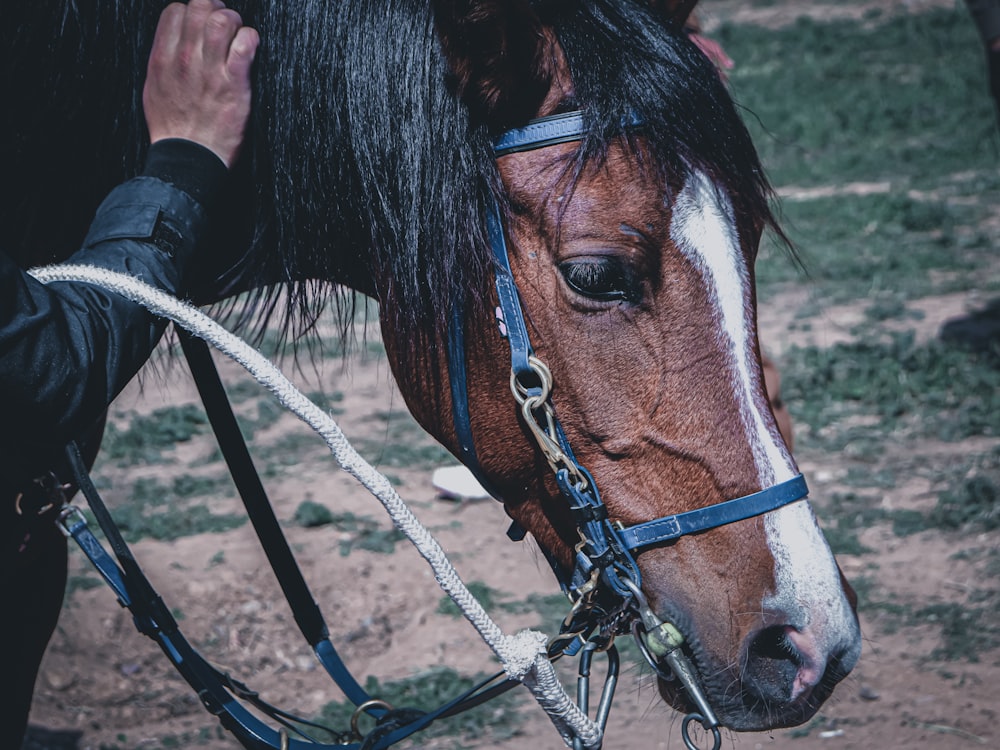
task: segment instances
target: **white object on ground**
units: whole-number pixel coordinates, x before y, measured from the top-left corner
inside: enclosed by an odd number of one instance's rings
[[[435,489],[446,498],[457,500],[477,500],[491,498],[490,494],[485,490],[468,468],[463,465],[436,468],[432,475],[431,482]]]

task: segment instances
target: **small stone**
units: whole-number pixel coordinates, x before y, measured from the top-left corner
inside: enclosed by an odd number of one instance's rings
[[[58,691],[64,691],[76,683],[76,677],[71,674],[51,671],[45,673],[45,683],[52,689]]]
[[[141,664],[135,663],[127,663],[121,665],[120,670],[122,674],[127,676],[137,674],[142,668]]]
[[[879,692],[867,684],[862,684],[857,695],[863,700],[870,701],[874,701],[880,698]]]

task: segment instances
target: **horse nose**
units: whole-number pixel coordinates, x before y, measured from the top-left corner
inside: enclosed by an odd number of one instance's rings
[[[825,650],[808,630],[801,630],[790,625],[777,625],[764,628],[749,638],[742,681],[747,692],[773,706],[788,705],[807,701],[816,687],[822,682],[830,688],[850,671],[856,658],[851,657],[852,648],[848,643]]]

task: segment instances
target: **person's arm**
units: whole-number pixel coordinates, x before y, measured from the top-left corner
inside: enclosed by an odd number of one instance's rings
[[[156,33],[144,94],[145,112],[152,142],[144,175],[114,189],[99,209],[83,246],[70,260],[130,274],[172,293],[183,293],[183,276],[205,222],[205,211],[239,153],[250,106],[249,70],[257,45],[257,32],[242,26],[239,16],[216,0],[192,0],[189,5],[174,4],[165,9]],[[0,424],[17,430],[16,443],[58,446],[90,426],[145,361],[164,328],[140,306],[90,285],[67,283],[40,285],[0,252]]]
[[[16,267],[6,256],[0,256],[0,411],[4,425],[18,425],[19,439],[64,442],[96,419],[147,358],[165,326],[140,306],[97,286],[65,282],[42,285]],[[191,195],[155,176],[142,176],[117,187],[100,206],[82,247],[68,262],[106,268],[135,277],[171,293],[177,293],[186,263],[195,251],[196,241],[205,223],[205,210]],[[204,196],[208,200],[226,171],[218,157],[188,141],[170,145],[193,149],[214,186],[207,189]],[[154,144],[149,160],[155,159],[164,145]]]

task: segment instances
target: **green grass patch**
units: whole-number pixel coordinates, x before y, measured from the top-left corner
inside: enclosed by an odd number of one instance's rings
[[[301,502],[294,514],[294,519],[297,524],[307,528],[313,528],[334,523],[334,517],[332,512],[325,506],[310,500]]]
[[[874,551],[860,542],[857,529],[848,528],[838,522],[831,526],[823,524],[823,533],[834,555],[860,555]]]
[[[976,592],[970,599],[979,600],[963,604],[957,603],[936,603],[922,607],[915,612],[915,621],[922,624],[931,623],[940,626],[941,645],[928,654],[928,658],[935,660],[977,662],[982,652],[1000,646],[1000,629],[997,618],[1000,613],[1000,593],[994,592]]]
[[[846,483],[857,487],[857,492],[834,493],[817,501],[825,535],[834,553],[858,555],[877,552],[861,544],[857,533],[878,524],[889,524],[895,536],[904,537],[930,530],[945,532],[987,532],[1000,528],[1000,448],[990,453],[971,457],[958,463],[947,457],[923,456],[907,457],[899,470],[927,478],[936,489],[938,499],[934,507],[928,511],[903,508],[889,509],[880,506],[880,491],[894,484],[878,478],[897,472],[888,470],[865,473],[854,466]]]
[[[288,433],[271,442],[258,444],[254,447],[260,455],[266,455],[267,459],[264,467],[261,471],[262,476],[270,478],[279,477],[290,468],[297,466],[303,462],[307,456],[321,455],[326,447],[322,438],[311,431],[307,433],[299,431]]]
[[[941,493],[936,506],[930,514],[929,521],[939,529],[957,530],[992,531],[1000,527],[1000,467],[993,465],[992,475],[980,474],[966,478]]]
[[[255,380],[242,379],[230,384],[226,384],[226,393],[230,401],[234,404],[240,404],[252,398],[259,396],[262,391],[262,386]]]
[[[768,171],[778,184],[815,184],[836,181],[898,179],[903,176],[920,183],[938,174],[966,169],[970,163],[996,164],[995,122],[985,77],[980,40],[965,8],[959,4],[952,8],[892,15],[882,22],[863,25],[852,21],[819,22],[803,18],[779,30],[744,24],[722,27],[715,35],[737,63],[729,76],[736,100],[749,109],[746,120]]]
[[[992,192],[973,203],[924,198],[915,199],[898,189],[886,194],[840,196],[799,201],[786,201],[783,205],[783,226],[795,245],[806,274],[772,244],[766,241],[756,270],[765,305],[767,297],[793,284],[807,283],[815,298],[823,302],[812,307],[810,315],[820,314],[825,306],[871,299],[866,313],[871,321],[912,317],[905,303],[923,296],[975,289],[1000,289],[1000,280],[985,280],[981,271],[992,260],[993,242],[984,240],[979,226],[1000,199],[1000,178]]]
[[[359,516],[351,512],[334,513],[324,506],[311,500],[301,502],[295,513],[295,522],[307,528],[314,528],[331,525],[347,536],[339,541],[339,551],[342,556],[347,556],[354,548],[382,554],[390,554],[394,552],[396,543],[405,539],[405,535],[394,527],[386,528],[369,516]]]
[[[265,430],[278,422],[286,411],[269,393],[255,400],[254,407],[250,412],[244,411],[236,416],[245,440],[250,441],[258,431]]]
[[[371,420],[381,423],[378,436],[354,440],[354,444],[359,453],[372,463],[380,467],[401,468],[428,470],[444,464],[454,463],[454,458],[425,432],[409,413],[404,411],[383,411],[373,415]]]
[[[167,460],[163,454],[181,442],[186,442],[207,430],[207,419],[200,407],[190,404],[159,409],[146,416],[134,416],[127,429],[122,430],[112,423],[107,426],[102,444],[102,457],[123,467],[146,463],[161,463]]]
[[[781,201],[781,223],[796,245],[808,273],[807,278],[775,248],[774,237],[767,237],[757,270],[763,300],[787,284],[810,283],[822,304],[802,313],[815,314],[826,305],[871,297],[867,316],[876,322],[909,316],[906,302],[916,297],[964,290],[999,291],[1000,278],[980,273],[994,252],[995,237],[981,227],[1000,200],[1000,141],[985,75],[981,44],[967,10],[959,4],[954,8],[871,17],[864,22],[800,20],[782,29],[770,29],[748,24],[721,27],[715,35],[737,63],[729,78],[735,99],[745,107],[744,117],[770,179],[779,187],[827,188],[835,195],[793,195]],[[876,190],[851,191],[850,183],[874,185]]]
[[[306,394],[308,398],[320,408],[329,413],[334,415],[343,413],[343,409],[341,405],[344,400],[344,394],[340,391],[336,391],[329,393],[322,391],[312,391]]]
[[[125,539],[131,543],[145,537],[164,541],[197,534],[221,532],[241,526],[247,520],[245,514],[215,514],[209,508],[213,496],[230,496],[234,493],[229,477],[212,478],[184,474],[167,483],[155,478],[143,478],[136,481],[128,498],[111,511]]]
[[[782,356],[785,398],[798,423],[807,428],[800,431],[800,444],[831,451],[840,451],[859,440],[863,443],[859,454],[877,458],[888,435],[895,441],[923,436],[952,442],[975,436],[996,436],[1000,431],[996,415],[1000,413],[1000,371],[992,357],[950,348],[934,340],[918,345],[912,334],[904,333],[840,344],[824,349],[813,347],[791,348]]]

